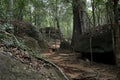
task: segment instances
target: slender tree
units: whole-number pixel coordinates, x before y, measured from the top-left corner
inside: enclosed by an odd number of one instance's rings
[[[93,21],[93,27],[97,26],[96,25],[95,20],[95,1],[93,0],[91,0],[92,7],[92,11]]]
[[[11,0],[10,1],[10,15],[11,21],[13,18],[13,2],[15,1]]]
[[[60,38],[61,39],[62,39],[62,35],[60,27],[60,23],[58,17],[58,13],[59,15],[58,10],[58,0],[56,0],[56,14],[55,18],[58,30],[59,30]]]

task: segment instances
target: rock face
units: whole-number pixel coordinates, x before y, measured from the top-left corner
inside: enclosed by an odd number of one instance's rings
[[[108,32],[97,33],[92,35],[91,40],[92,51],[95,52],[106,52],[113,51],[113,45],[112,38],[112,34],[109,30]],[[79,43],[80,44],[76,45],[74,49],[77,51],[84,52],[90,52],[90,35],[86,34],[84,35],[82,35],[78,37]]]
[[[112,64],[116,64],[115,58],[115,54],[113,52],[113,38],[111,29],[106,26],[108,28],[104,28],[104,27],[101,29],[97,30],[97,29],[92,31],[94,32],[90,35],[91,34],[84,34],[79,36],[77,41],[79,41],[76,43],[80,43],[74,47],[74,50],[77,51],[81,52],[83,56],[81,57],[88,58],[90,61],[91,59],[91,49],[92,51],[92,57],[93,61],[99,62],[101,63]],[[90,41],[91,38],[91,43]]]
[[[6,53],[1,53],[0,51],[0,80],[66,80],[64,77],[59,74],[60,73],[56,71],[58,70],[54,70],[56,69],[51,67],[50,69],[49,65],[47,66],[48,65],[44,66],[44,64],[40,72],[35,70],[34,69],[30,67],[26,64],[21,63],[20,61],[12,57],[10,54]]]
[[[9,56],[3,55],[5,54],[0,53],[0,80],[39,80],[40,79],[42,75],[41,75],[34,71],[27,71],[26,69],[28,66],[24,64],[23,64],[18,61],[14,59]]]
[[[46,28],[41,28],[40,31],[42,33],[48,38],[59,39],[60,39],[60,35],[59,30],[54,28],[55,27],[44,27]]]
[[[41,49],[38,43],[38,41],[31,37],[25,36],[23,40],[24,40],[25,45],[31,49],[32,50],[38,52],[36,53],[40,53]]]

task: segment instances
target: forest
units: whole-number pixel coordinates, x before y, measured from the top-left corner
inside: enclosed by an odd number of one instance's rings
[[[120,0],[0,0],[0,80],[120,80]]]

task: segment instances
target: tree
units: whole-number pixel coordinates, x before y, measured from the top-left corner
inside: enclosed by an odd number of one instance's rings
[[[79,7],[79,0],[72,0],[73,14],[73,33],[71,46],[73,46],[73,48],[76,44],[76,42],[78,35],[80,35],[82,32],[80,20]]]
[[[96,25],[95,20],[95,1],[93,0],[91,0],[92,7],[92,11],[93,21],[93,27],[97,26]]]
[[[10,14],[11,18],[10,16],[12,22],[13,19],[13,7],[14,3],[13,5],[13,0],[10,0]]]
[[[113,0],[114,6],[113,4],[114,12],[114,20],[116,21],[114,21],[116,25],[115,24],[114,29],[115,43],[115,48],[116,58],[116,62],[118,65],[119,67],[120,65],[120,27],[118,21],[118,1],[120,0]]]
[[[21,20],[23,20],[24,12],[26,11],[25,8],[29,3],[28,0],[14,0],[15,4],[15,8],[14,15],[15,19],[23,21]]]
[[[0,13],[0,18],[6,20],[10,20],[11,17],[15,17],[14,18],[14,20],[16,20],[28,22],[32,23],[34,25],[39,28],[44,27],[53,27],[57,28],[61,31],[60,34],[63,34],[65,38],[68,37],[66,38],[70,37],[71,39],[73,23],[71,22],[73,21],[72,18],[73,14],[72,16],[72,8],[71,3],[66,1],[67,0],[13,0],[13,2],[14,4],[12,9],[11,10],[12,5],[11,7],[11,2],[12,0],[0,0],[0,11],[1,15]],[[11,16],[11,12],[12,12],[12,16]]]
[[[84,11],[85,7],[84,9],[85,6],[81,4],[83,4],[83,1],[81,0],[82,1],[78,0],[72,0],[73,14],[73,33],[71,45],[74,49],[74,45],[75,46],[79,43],[79,39],[78,36],[82,34],[82,25],[81,25],[83,20],[82,16],[83,17],[82,13],[84,13],[85,9]],[[85,1],[86,0],[84,0],[84,1]],[[84,2],[84,4],[85,4],[85,3]]]

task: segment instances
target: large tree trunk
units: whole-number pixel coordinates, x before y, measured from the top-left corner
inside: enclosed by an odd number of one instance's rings
[[[76,46],[78,41],[77,37],[82,33],[81,24],[79,10],[79,0],[72,0],[73,12],[73,33],[71,45],[74,49],[74,46]]]
[[[113,6],[114,10],[114,15],[115,23],[119,24],[118,23],[118,1],[120,0],[113,0],[114,4]]]
[[[120,28],[118,21],[118,1],[120,0],[113,0],[114,4],[113,8],[114,6],[114,15],[115,23],[116,25],[114,29],[115,29],[114,33],[115,32],[114,36],[115,34],[115,49],[116,57],[116,61],[119,67],[120,65],[120,30],[119,26]]]
[[[80,3],[80,9],[79,7],[80,11],[79,9],[80,13],[79,11],[81,23],[82,27],[81,25],[82,33],[83,33],[87,32],[89,30],[88,23],[89,25],[89,20],[87,16],[86,9],[87,11],[86,6],[86,0],[81,0]]]

